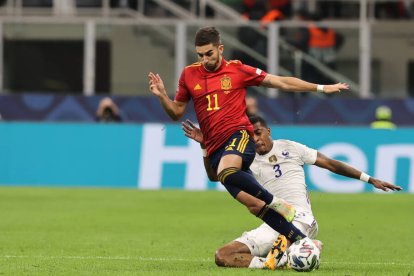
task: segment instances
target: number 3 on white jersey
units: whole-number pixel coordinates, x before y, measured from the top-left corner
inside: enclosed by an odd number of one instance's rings
[[[275,177],[278,178],[281,176],[282,176],[282,172],[279,164],[277,164],[273,166],[273,170],[275,171]]]

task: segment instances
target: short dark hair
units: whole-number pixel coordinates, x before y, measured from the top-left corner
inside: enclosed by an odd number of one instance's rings
[[[221,40],[219,31],[214,27],[203,27],[198,30],[195,36],[195,46],[202,46],[210,44],[212,44],[215,46],[217,46],[221,44]]]
[[[261,117],[256,115],[254,115],[249,117],[250,122],[254,125],[255,124],[258,122],[263,126],[267,128],[268,128],[267,122]]]

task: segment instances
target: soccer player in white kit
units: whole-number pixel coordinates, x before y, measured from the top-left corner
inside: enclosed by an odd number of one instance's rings
[[[275,196],[283,199],[295,207],[296,213],[292,223],[309,238],[315,239],[318,232],[318,226],[312,212],[307,186],[305,182],[304,164],[315,165],[341,175],[361,180],[371,184],[375,187],[384,191],[395,190],[401,190],[401,187],[380,180],[370,176],[342,162],[327,157],[316,150],[299,143],[287,140],[272,140],[270,129],[263,118],[256,116],[250,118],[254,128],[254,137],[256,145],[256,156],[250,168],[255,178],[270,192]],[[245,232],[238,238],[218,249],[215,256],[217,266],[259,268],[266,268],[266,257],[272,248],[273,243],[280,234],[264,223],[255,229]],[[188,120],[182,124],[186,136],[202,144],[202,136],[195,125]],[[209,178],[213,181],[217,179],[213,171],[209,169],[208,159],[204,157],[204,164]],[[249,200],[250,195],[244,194],[245,201]],[[247,208],[254,208],[259,206],[251,206]],[[282,265],[281,261],[278,266]]]

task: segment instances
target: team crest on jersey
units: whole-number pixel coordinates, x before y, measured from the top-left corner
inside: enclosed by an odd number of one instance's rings
[[[221,85],[221,89],[228,93],[228,89],[229,91],[232,87],[231,80],[231,78],[225,75],[224,77],[220,79]]]
[[[271,155],[273,156],[270,156],[268,160],[269,160],[270,163],[276,163],[277,161],[277,157],[275,155]]]

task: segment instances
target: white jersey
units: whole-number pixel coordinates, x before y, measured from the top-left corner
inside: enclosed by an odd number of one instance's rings
[[[318,231],[318,226],[312,212],[307,189],[303,167],[304,164],[315,164],[317,157],[317,151],[299,143],[287,140],[274,140],[272,148],[270,152],[264,155],[256,154],[254,161],[250,167],[256,180],[267,189],[270,193],[287,201],[295,207],[296,211],[295,218],[291,223],[303,233],[312,239],[316,238]],[[279,233],[274,230],[265,223],[264,223],[257,228],[243,233],[240,237],[234,240],[244,244],[249,248],[252,255],[257,256],[265,257],[272,247],[273,242],[277,239]]]
[[[256,180],[267,190],[274,195],[283,199],[293,205],[298,212],[304,212],[312,214],[311,206],[308,193],[303,166],[305,164],[315,164],[317,156],[317,151],[299,143],[287,140],[274,140],[272,149],[269,153],[262,155],[256,154],[254,161],[250,167]]]

